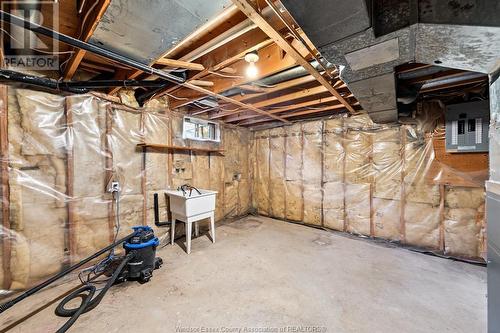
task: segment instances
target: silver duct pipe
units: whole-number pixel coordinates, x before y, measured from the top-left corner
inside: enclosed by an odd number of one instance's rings
[[[297,66],[267,77],[250,83],[256,86],[268,86],[273,85],[308,75],[309,73],[301,66]],[[243,93],[246,89],[236,88],[232,88],[221,94],[228,97]],[[313,67],[318,70],[322,70],[321,65],[315,60],[310,62]]]
[[[423,85],[421,89],[424,90],[433,88],[441,86],[447,84],[451,84],[460,82],[465,80],[479,78],[485,77],[485,74],[479,73],[469,72],[464,75],[460,75],[462,76],[434,80],[430,82]]]
[[[253,82],[253,84],[258,86],[261,85],[265,86],[268,85],[272,85],[287,81],[301,77],[310,74],[301,66],[297,66],[292,68],[273,75],[267,77],[257,81]],[[317,70],[322,70],[320,64],[315,60],[309,63]]]

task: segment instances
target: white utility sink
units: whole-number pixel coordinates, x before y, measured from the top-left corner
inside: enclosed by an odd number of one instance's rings
[[[215,200],[217,192],[216,191],[204,190],[200,189],[201,194],[198,194],[194,189],[191,193],[177,190],[168,190],[164,192],[170,197],[170,209],[172,213],[186,217],[192,217],[209,212],[213,212],[215,209]]]
[[[215,243],[215,229],[214,220],[215,202],[217,191],[199,189],[200,195],[195,189],[190,193],[189,191],[185,192],[178,190],[166,190],[165,193],[170,197],[170,208],[172,215],[171,244],[174,244],[175,228],[175,221],[178,220],[184,222],[186,226],[187,253],[190,254],[191,244],[192,223],[204,219],[210,218],[210,225],[212,241]],[[195,235],[198,236],[198,224],[195,223]]]

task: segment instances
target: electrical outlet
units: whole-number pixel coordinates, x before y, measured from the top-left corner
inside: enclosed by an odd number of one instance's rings
[[[115,181],[114,180],[111,184],[110,189],[109,187],[109,192],[111,193],[120,192],[121,190],[119,182]]]

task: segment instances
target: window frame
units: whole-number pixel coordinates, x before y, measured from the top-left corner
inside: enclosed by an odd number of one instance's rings
[[[200,141],[209,142],[220,142],[220,125],[218,122],[210,121],[205,119],[197,118],[189,116],[184,116],[183,119],[182,134],[182,138],[186,140]],[[194,137],[187,135],[187,123],[192,124],[197,124],[209,127],[209,125],[214,125],[214,138]]]

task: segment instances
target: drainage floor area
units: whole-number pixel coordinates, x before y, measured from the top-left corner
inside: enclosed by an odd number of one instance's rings
[[[279,332],[283,327],[287,333],[299,328],[309,332],[426,332],[486,332],[486,268],[466,263],[435,257],[358,239],[353,239],[330,232],[262,217],[248,216],[217,228],[216,241],[214,245],[206,234],[193,240],[191,254],[187,256],[180,244],[168,245],[157,252],[164,260],[164,267],[155,271],[151,283],[143,284],[129,282],[112,287],[100,305],[92,311],[83,315],[68,332],[246,332]],[[0,332],[53,332],[67,320],[54,316],[54,310],[59,301],[54,301],[71,287],[70,282],[47,290],[19,304],[2,315]],[[13,324],[31,311],[31,316],[17,325]]]

